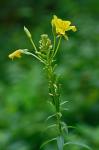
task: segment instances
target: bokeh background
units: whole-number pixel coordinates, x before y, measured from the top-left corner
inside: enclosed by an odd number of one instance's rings
[[[63,112],[63,119],[69,126],[73,126],[72,130],[69,127],[69,134],[67,140],[77,141],[84,143],[88,145],[95,150],[99,150],[99,1],[97,0],[27,0],[22,0],[24,1],[16,0],[0,0],[0,70],[0,150],[39,150],[40,145],[44,140],[49,139],[54,136],[54,131],[49,131],[44,132],[44,128],[52,122],[45,123],[46,118],[54,112],[47,102],[48,98],[47,80],[43,69],[42,68],[43,66],[36,60],[30,57],[24,56],[20,59],[16,59],[13,61],[9,60],[8,55],[10,53],[14,50],[21,48],[25,48],[32,49],[31,43],[30,43],[23,30],[24,25],[29,28],[33,36],[33,38],[37,46],[41,34],[46,33],[52,38],[51,27],[51,19],[54,14],[64,19],[70,20],[74,23],[72,24],[77,26],[78,30],[76,33],[68,32],[69,40],[67,41],[63,40],[58,54],[57,59],[58,66],[56,71],[60,76],[60,80],[62,87],[62,100],[68,100],[66,107],[70,110]],[[77,146],[72,145],[65,148],[71,150],[84,150],[86,149]],[[44,148],[47,150],[52,150],[54,145],[51,144]]]

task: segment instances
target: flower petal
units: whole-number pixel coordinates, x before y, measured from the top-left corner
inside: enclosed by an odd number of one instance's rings
[[[74,26],[69,26],[68,30],[66,31],[72,30],[74,32],[78,31],[76,30],[78,29]]]
[[[57,36],[58,35],[63,35],[64,36],[66,31],[67,31],[71,30],[75,32],[77,30],[75,26],[70,26],[71,22],[70,21],[66,21],[59,18],[55,15],[54,15],[52,20],[51,23],[53,28],[55,28]]]
[[[9,58],[13,60],[15,57],[18,58],[20,58],[22,53],[24,52],[24,51],[20,49],[18,50],[17,50],[12,53],[8,55]]]

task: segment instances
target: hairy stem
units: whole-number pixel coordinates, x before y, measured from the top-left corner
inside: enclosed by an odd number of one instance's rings
[[[61,115],[60,108],[60,97],[59,88],[59,84],[56,80],[56,76],[53,70],[54,70],[52,64],[50,64],[46,67],[47,69],[48,78],[49,88],[49,94],[51,97],[53,106],[54,106],[56,113],[56,120],[58,128],[58,133],[60,136],[61,132],[61,118],[60,113]]]

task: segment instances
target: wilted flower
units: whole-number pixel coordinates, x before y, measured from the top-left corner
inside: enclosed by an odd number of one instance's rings
[[[75,32],[77,30],[75,26],[70,26],[71,22],[70,21],[66,21],[59,18],[55,15],[54,14],[51,24],[52,22],[52,27],[55,28],[56,32],[57,35],[61,35],[66,36],[65,33],[67,31],[71,30]]]
[[[20,49],[18,50],[17,50],[12,53],[8,55],[9,58],[13,60],[13,58],[16,58],[14,57],[19,58],[20,58],[22,53],[24,53],[24,50]]]

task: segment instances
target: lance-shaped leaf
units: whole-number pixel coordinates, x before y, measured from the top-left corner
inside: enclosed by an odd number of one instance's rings
[[[64,137],[61,135],[57,137],[57,142],[58,150],[63,150],[64,144]]]
[[[79,142],[68,142],[64,144],[64,148],[66,145],[76,145],[84,148],[90,150],[92,150],[89,146],[83,143]]]
[[[41,150],[45,145],[46,145],[51,142],[56,140],[56,138],[55,138],[48,140],[43,143],[40,147]]]

